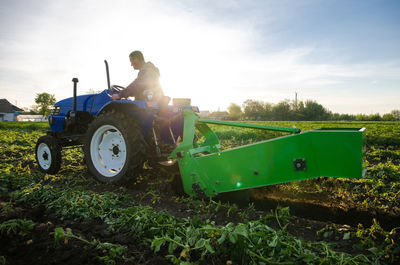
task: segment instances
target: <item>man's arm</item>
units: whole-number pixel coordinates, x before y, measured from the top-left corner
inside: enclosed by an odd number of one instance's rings
[[[159,83],[158,79],[159,75],[158,69],[153,66],[154,70],[151,68],[145,68],[140,70],[136,79],[123,90],[118,94],[114,94],[112,97],[113,100],[124,98],[126,98],[130,96],[138,97],[145,89],[154,88],[160,87]],[[155,96],[163,96],[163,94],[161,88],[160,88],[161,92],[156,94],[161,94]]]
[[[119,96],[122,98],[126,98],[130,96],[137,96],[140,91],[140,89],[143,85],[141,75],[137,75],[139,76],[130,84],[123,90],[119,93]]]
[[[130,96],[137,96],[140,90],[140,88],[143,84],[142,75],[139,71],[137,78],[123,90],[117,94],[113,94],[112,97],[113,100],[118,100],[122,98],[127,98]]]

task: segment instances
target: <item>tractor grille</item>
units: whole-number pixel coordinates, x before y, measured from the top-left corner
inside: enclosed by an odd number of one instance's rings
[[[60,107],[59,106],[55,106],[51,111],[51,115],[58,115],[60,111]]]

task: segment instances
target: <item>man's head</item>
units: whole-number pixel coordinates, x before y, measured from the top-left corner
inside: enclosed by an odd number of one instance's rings
[[[144,57],[142,53],[143,52],[138,51],[134,51],[130,53],[129,57],[132,67],[136,70],[141,69],[145,62]]]

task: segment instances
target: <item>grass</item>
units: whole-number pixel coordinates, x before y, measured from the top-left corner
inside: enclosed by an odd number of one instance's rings
[[[371,227],[359,226],[356,231],[341,231],[330,226],[319,231],[320,241],[308,241],[290,234],[286,229],[292,219],[288,208],[280,208],[271,213],[265,213],[253,218],[257,212],[251,205],[243,210],[234,205],[223,205],[219,202],[197,200],[190,197],[175,197],[175,203],[189,206],[188,217],[180,217],[156,208],[164,199],[162,190],[150,186],[135,197],[124,189],[112,191],[106,186],[95,182],[86,177],[80,149],[71,149],[65,150],[62,170],[54,176],[45,175],[38,172],[33,165],[34,157],[34,148],[36,141],[49,126],[45,123],[11,123],[0,123],[0,160],[0,186],[1,198],[6,199],[7,204],[3,204],[2,213],[13,211],[13,204],[27,208],[44,207],[53,213],[66,224],[87,220],[98,219],[107,224],[111,233],[125,233],[147,244],[156,252],[164,251],[167,258],[174,264],[199,264],[202,260],[221,264],[393,264],[399,260],[400,245],[398,241],[399,227],[387,232],[375,221]],[[277,187],[288,192],[306,192],[313,193],[330,192],[332,196],[350,197],[357,207],[399,214],[400,193],[399,142],[400,135],[399,131],[400,125],[396,123],[356,123],[367,128],[367,148],[368,173],[365,179],[357,180],[335,179],[312,180],[281,185]],[[58,227],[54,230],[55,242],[59,243],[65,240],[79,240],[91,248],[100,248],[104,255],[98,258],[105,264],[112,264],[128,262],[129,256],[125,245],[105,242],[100,239],[88,239],[74,233],[67,228]],[[238,142],[243,144],[277,136],[270,134],[261,134],[254,130],[233,130],[218,126],[214,129],[227,147],[233,146]],[[34,224],[30,219],[7,219],[0,224],[0,234],[24,237],[30,233]],[[355,123],[285,122],[274,122],[265,124],[286,127],[293,125],[304,130],[321,127],[349,126]],[[357,251],[349,253],[336,251],[327,239],[338,234],[342,240],[358,239]],[[239,222],[229,222],[218,225],[214,220],[216,212],[226,210],[226,219],[235,213],[241,218]],[[274,229],[270,223],[271,219],[278,224]],[[151,201],[150,206],[145,204],[146,199]]]

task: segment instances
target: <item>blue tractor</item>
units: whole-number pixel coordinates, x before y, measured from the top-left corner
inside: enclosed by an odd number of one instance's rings
[[[178,161],[180,177],[174,179],[177,191],[183,189],[186,194],[197,196],[214,196],[220,193],[234,191],[323,176],[357,178],[363,177],[365,173],[363,158],[364,128],[321,128],[302,133],[298,128],[289,128],[202,119],[196,113],[199,108],[190,106],[190,99],[174,99],[172,106],[167,103],[171,100],[167,97],[158,102],[154,101],[150,90],[146,93],[145,100],[111,100],[112,94],[120,92],[121,86],[110,86],[108,66],[106,61],[108,89],[98,94],[75,96],[78,79],[74,78],[74,97],[57,102],[49,119],[51,130],[37,141],[35,153],[40,170],[53,175],[61,168],[61,148],[69,146],[83,146],[86,164],[90,173],[101,182],[123,182],[133,180],[143,168],[143,164],[147,160],[154,163],[163,161],[162,165],[170,165]],[[229,126],[282,132],[288,135],[226,150],[222,149],[217,135],[208,124],[215,126]]]
[[[73,97],[62,100],[56,103],[49,118],[50,129],[45,136],[39,138],[35,149],[36,159],[40,170],[45,173],[54,174],[60,169],[61,161],[61,151],[63,147],[76,146],[83,146],[85,159],[89,172],[97,179],[102,182],[124,182],[136,177],[142,167],[144,162],[149,159],[162,161],[166,160],[166,156],[162,154],[162,146],[174,147],[178,137],[182,137],[183,125],[182,109],[191,109],[198,112],[198,107],[190,107],[190,99],[173,99],[173,105],[168,105],[170,98],[164,97],[162,105],[158,102],[153,101],[151,92],[146,93],[146,100],[132,100],[128,99],[115,101],[111,99],[112,94],[119,92],[123,87],[115,85],[111,87],[107,61],[105,61],[107,73],[108,88],[100,93],[77,96],[77,78],[73,78]]]

